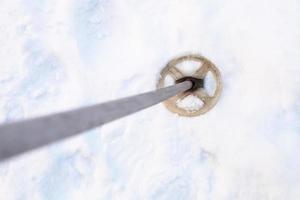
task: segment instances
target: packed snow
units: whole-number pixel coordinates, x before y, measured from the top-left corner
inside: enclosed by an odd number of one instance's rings
[[[201,54],[211,60],[221,71],[223,84],[222,96],[216,106],[205,115],[193,118],[180,117],[170,112],[161,104],[75,137],[0,163],[0,199],[11,200],[19,199],[42,200],[79,199],[208,199],[267,200],[300,199],[300,35],[300,0],[145,0],[141,1],[133,0],[0,0],[0,123],[27,118],[111,100],[155,89],[160,71],[171,58],[190,53]]]

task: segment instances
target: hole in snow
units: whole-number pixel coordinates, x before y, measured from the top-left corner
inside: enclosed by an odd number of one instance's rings
[[[213,96],[215,92],[216,88],[216,81],[212,73],[209,71],[206,76],[204,80],[204,87],[208,94],[208,95]]]
[[[198,110],[202,107],[204,103],[198,98],[193,95],[190,95],[188,96],[182,100],[179,100],[176,102],[177,106],[185,110],[189,111],[193,111]]]
[[[164,86],[167,87],[175,84],[175,80],[169,75],[167,75],[164,80]]]
[[[177,64],[176,67],[184,74],[188,76],[190,76],[194,74],[199,68],[202,64],[201,62],[197,61],[198,62],[194,61],[184,61],[182,62]]]

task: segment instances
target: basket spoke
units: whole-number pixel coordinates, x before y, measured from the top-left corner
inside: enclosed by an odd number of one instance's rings
[[[170,75],[176,80],[180,79],[180,78],[184,77],[183,73],[176,67],[175,66],[171,66],[168,71],[169,71]]]
[[[210,67],[209,63],[205,62],[201,65],[201,66],[195,73],[196,76],[203,79],[206,75],[208,72]]]

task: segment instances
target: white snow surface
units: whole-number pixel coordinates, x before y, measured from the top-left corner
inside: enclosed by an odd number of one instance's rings
[[[161,104],[78,136],[35,151],[5,162],[0,163],[0,200],[23,199],[37,200],[86,199],[190,199],[293,200],[300,199],[300,22],[300,0],[142,0],[0,0],[0,122],[6,122],[51,113],[101,102],[155,89],[160,71],[171,58],[189,53],[199,53],[210,59],[221,70],[224,87],[220,101],[208,114],[193,118],[184,118],[171,113]]]
[[[181,108],[182,108],[187,111],[190,112],[198,110],[202,107],[203,107],[204,104],[200,99],[193,95],[190,95],[181,100],[177,100],[176,105]]]

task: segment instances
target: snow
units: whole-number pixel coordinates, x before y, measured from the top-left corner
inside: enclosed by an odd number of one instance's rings
[[[217,87],[216,80],[214,78],[213,74],[209,71],[206,76],[204,80],[204,87],[207,92],[209,96],[213,96],[215,94],[216,88]]]
[[[0,199],[195,199],[287,199],[296,200],[300,198],[300,161],[299,157],[300,143],[300,82],[299,78],[300,68],[300,2],[296,0],[184,0],[143,0],[55,0],[51,1],[31,0],[1,0],[0,8],[0,121],[5,122],[97,103],[155,89],[160,71],[171,58],[188,53],[199,53],[210,59],[221,71],[224,85],[222,96],[216,107],[206,114],[195,118],[185,118],[172,114],[161,104],[76,137],[35,151],[9,161],[0,163]]]
[[[177,101],[176,104],[178,107],[182,108],[187,111],[196,111],[200,109],[203,105],[204,104],[200,99],[193,95],[190,95],[184,98],[185,99],[179,100]]]
[[[175,84],[175,82],[174,78],[169,75],[166,75],[165,79],[164,80],[164,87],[166,87],[171,86]]]
[[[198,61],[184,61],[179,63],[175,66],[186,76],[190,76],[194,75],[195,72],[200,68],[201,68],[201,67],[203,63]]]

